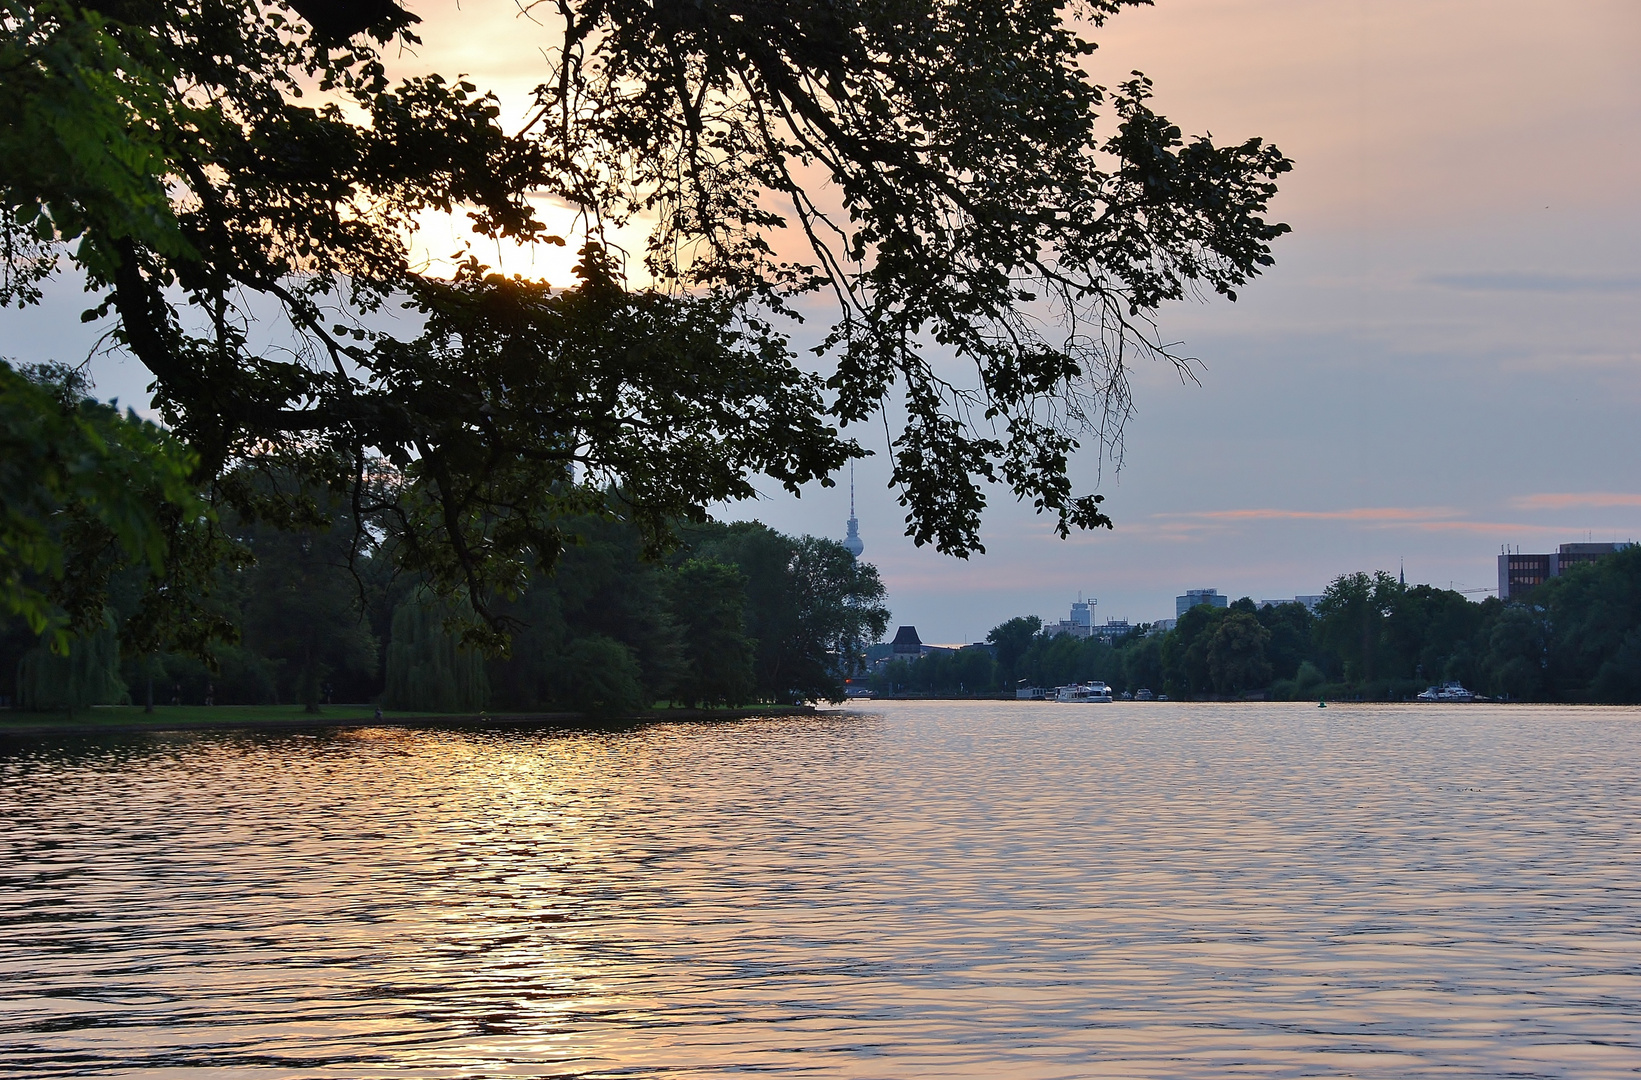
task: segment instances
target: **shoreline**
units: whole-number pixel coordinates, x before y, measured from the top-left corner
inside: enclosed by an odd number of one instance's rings
[[[526,728],[554,728],[591,730],[656,723],[722,721],[817,715],[813,705],[771,705],[731,709],[657,709],[605,717],[573,712],[388,715],[349,715],[333,716],[298,713],[276,716],[188,720],[184,717],[128,718],[122,717],[99,721],[78,718],[37,722],[15,722],[0,717],[0,738],[12,736],[121,734],[184,731],[273,731],[383,727],[417,729],[445,727],[474,728],[497,727]]]

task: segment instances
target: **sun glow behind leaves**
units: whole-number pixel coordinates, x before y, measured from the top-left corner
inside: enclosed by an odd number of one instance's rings
[[[550,234],[563,240],[562,245],[544,241],[524,242],[512,237],[491,238],[476,233],[461,209],[448,213],[429,209],[417,215],[415,230],[406,236],[411,268],[426,276],[447,279],[454,276],[458,265],[470,256],[499,273],[567,288],[577,282],[573,269],[579,260],[579,251],[589,238],[595,238],[615,254],[631,286],[643,288],[653,284],[642,257],[654,218],[636,218],[618,227],[590,228],[584,216],[559,200],[544,196],[532,196],[529,201]]]

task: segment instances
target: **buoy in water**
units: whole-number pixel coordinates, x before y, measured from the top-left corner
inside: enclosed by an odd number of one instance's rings
[[[1318,708],[1327,708],[1325,700],[1319,701]]]

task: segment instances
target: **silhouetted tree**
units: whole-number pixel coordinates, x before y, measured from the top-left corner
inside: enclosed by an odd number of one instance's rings
[[[738,706],[751,699],[755,689],[754,644],[745,636],[745,575],[732,565],[689,558],[666,576],[667,597],[682,635],[684,666],[673,695],[689,708],[701,703]]]
[[[457,634],[445,624],[454,614],[449,603],[424,592],[410,595],[396,607],[392,621],[391,640],[387,652],[384,706],[399,710],[423,710],[435,712],[477,712],[487,705],[489,694],[484,657],[475,650],[463,647]]]
[[[1021,660],[1042,628],[1042,621],[1037,615],[1013,618],[995,627],[988,633],[987,641],[996,646],[997,678],[1003,689],[1012,691],[1022,676],[1016,672]]]
[[[502,601],[559,558],[567,519],[592,512],[632,522],[656,551],[675,521],[702,519],[709,504],[752,496],[755,474],[796,489],[862,453],[838,429],[868,420],[891,398],[905,411],[890,457],[913,539],[961,556],[977,549],[985,483],[999,481],[1067,530],[1110,525],[1096,495],[1075,495],[1066,471],[1078,439],[1116,440],[1129,404],[1126,371],[1135,352],[1171,357],[1152,320],[1165,302],[1207,290],[1229,297],[1271,263],[1270,244],[1288,228],[1264,216],[1288,160],[1258,139],[1227,147],[1184,133],[1152,109],[1149,79],[1102,87],[1087,73],[1088,33],[1129,0],[1095,0],[1072,9],[1033,0],[863,2],[571,0],[530,10],[562,34],[545,60],[529,124],[505,130],[497,101],[465,78],[388,79],[380,53],[415,47],[415,15],[389,0],[298,0],[296,13],[251,1],[7,0],[0,8],[0,303],[35,302],[45,275],[70,271],[114,320],[113,340],[150,372],[158,410],[194,456],[193,480],[244,515],[257,516],[254,490],[223,482],[245,458],[274,455],[304,478],[349,491],[392,526],[388,556],[441,596],[462,591],[501,645]],[[569,284],[501,277],[469,253],[452,277],[423,270],[411,254],[414,223],[428,211],[452,211],[472,226],[474,253],[498,240],[563,245],[534,211],[543,197],[600,224],[655,218],[642,258],[654,287],[633,288],[595,226]],[[837,299],[824,376],[801,369],[776,320],[817,289]],[[975,387],[953,387],[936,372],[934,348],[975,365]],[[811,250],[795,255],[773,239],[786,224]],[[403,302],[416,317],[382,321],[375,312]],[[112,504],[70,485],[89,510]]]
[[[1242,609],[1235,609],[1219,620],[1208,642],[1206,652],[1209,671],[1214,689],[1222,693],[1239,693],[1269,685],[1273,667],[1266,656],[1266,648],[1271,636],[1252,613]]]

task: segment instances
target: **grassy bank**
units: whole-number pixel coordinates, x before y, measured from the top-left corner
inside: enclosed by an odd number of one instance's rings
[[[100,706],[69,713],[0,712],[0,734],[102,733],[107,732],[185,730],[273,730],[291,728],[391,726],[404,727],[467,726],[587,726],[676,721],[731,720],[762,716],[801,715],[814,712],[811,706],[770,705],[746,708],[685,709],[659,708],[617,717],[594,717],[578,713],[506,713],[442,714],[384,711],[378,719],[374,705],[325,705],[317,714],[305,712],[301,706],[155,706],[153,713],[145,713],[141,706]]]

